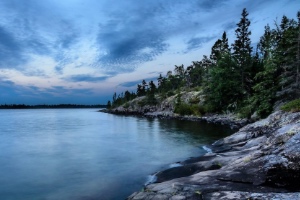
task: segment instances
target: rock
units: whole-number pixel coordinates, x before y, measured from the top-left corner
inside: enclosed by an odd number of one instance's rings
[[[251,115],[250,119],[253,121],[257,121],[259,118],[259,117],[256,111]]]
[[[225,191],[227,192],[222,191],[221,192],[217,192],[209,193],[203,196],[203,199],[206,200],[229,200],[238,199],[257,200],[293,200],[300,199],[300,193],[254,193],[235,191]]]
[[[176,195],[174,196],[173,196],[169,199],[172,200],[184,200],[187,198],[184,196]]]
[[[239,131],[232,135],[217,141],[210,146],[213,152],[197,158],[191,158],[183,162],[181,162],[182,166],[162,171],[157,174],[160,183],[154,183],[146,186],[145,191],[131,195],[128,199],[133,199],[142,197],[145,199],[155,199],[156,195],[163,195],[156,198],[175,199],[256,199],[300,199],[300,112],[296,113],[289,113],[277,111],[267,118],[248,125],[240,129]]]

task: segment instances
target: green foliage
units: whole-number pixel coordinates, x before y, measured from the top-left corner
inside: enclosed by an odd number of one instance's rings
[[[197,105],[191,105],[184,103],[180,104],[179,104],[175,106],[175,108],[174,112],[183,116],[186,115],[190,115],[201,116],[200,107]]]
[[[168,91],[166,95],[168,96],[166,97],[174,96],[176,94],[172,91]]]
[[[177,93],[176,101],[176,105],[180,105],[182,103],[181,98],[181,97],[182,96],[180,92],[178,95]]]
[[[198,86],[192,89],[195,91],[201,91],[202,89],[202,87],[200,86]]]
[[[148,94],[147,95],[145,99],[146,103],[146,104],[151,105],[156,105],[157,103],[157,101],[154,95],[154,93],[150,93]]]
[[[123,106],[125,109],[126,107],[126,109],[130,107],[130,105],[127,101]]]
[[[226,54],[219,60],[214,68],[210,72],[210,82],[208,82],[205,92],[207,93],[206,103],[215,108],[216,111],[227,110],[228,105],[237,105],[237,102],[241,99],[239,99],[241,91],[238,72],[234,69],[236,69],[236,64],[230,55]],[[235,110],[235,106],[230,109]]]
[[[267,24],[264,34],[261,38],[257,47],[257,51],[253,55],[251,40],[250,22],[246,9],[243,9],[242,16],[235,31],[236,38],[230,50],[226,33],[225,31],[221,38],[216,41],[212,47],[210,56],[204,55],[200,61],[193,61],[190,66],[176,65],[173,71],[168,71],[165,77],[160,74],[157,87],[152,80],[148,84],[144,79],[137,87],[136,93],[126,91],[118,95],[114,93],[111,107],[116,107],[125,104],[138,96],[146,96],[143,100],[138,103],[142,106],[147,105],[154,105],[158,103],[156,97],[160,96],[159,101],[177,94],[175,106],[175,112],[184,115],[199,115],[204,113],[221,112],[236,112],[242,117],[250,117],[255,111],[260,118],[265,116],[272,112],[275,101],[286,101],[300,97],[300,12],[298,12],[298,21],[283,16],[280,26],[275,23],[276,28],[272,29]],[[196,97],[189,100],[188,104],[182,102],[180,93],[184,91],[186,92],[193,91],[202,91],[205,98],[204,105],[199,106],[200,99]],[[299,111],[297,100],[296,103],[289,104],[281,108],[290,111]]]
[[[139,101],[138,100],[138,105],[142,107],[146,105],[148,104],[146,103],[148,103],[146,98],[143,99]]]
[[[249,31],[249,28],[251,23],[249,19],[248,18],[248,13],[246,9],[244,8],[242,12],[242,16],[239,23],[236,25],[238,26],[235,31],[236,35],[236,39],[232,45],[233,49],[232,55],[235,60],[237,65],[236,69],[239,73],[239,82],[241,89],[240,98],[248,98],[251,92],[252,82],[253,77],[251,75],[251,67],[252,65],[251,60],[252,62],[251,55],[252,51],[250,35],[251,35],[251,31]]]
[[[200,110],[198,105],[192,104],[193,105],[187,104],[182,102],[181,97],[181,93],[179,93],[176,98],[176,100],[174,112],[179,114],[183,116],[184,115],[193,115],[200,116],[201,114]]]
[[[275,39],[275,46],[276,48],[274,54],[274,59],[280,71],[280,81],[279,83],[280,89],[277,93],[278,98],[283,101],[290,100],[300,97],[300,36],[300,18],[298,15],[298,24],[294,19],[289,19],[285,16],[283,16],[280,26],[277,26],[277,29],[273,31]]]
[[[300,99],[296,99],[296,100],[291,101],[282,106],[281,109],[288,112],[299,112],[300,110]]]
[[[108,101],[107,104],[107,109],[111,109],[111,105],[112,107],[111,102],[112,101]]]
[[[246,105],[242,106],[239,110],[238,108],[238,116],[241,118],[250,118],[251,116],[252,113],[253,115],[253,111],[251,105]]]
[[[204,114],[207,113],[213,113],[218,111],[216,109],[212,104],[208,103],[203,104],[205,105],[199,106],[199,109],[200,113]]]
[[[200,98],[198,97],[194,97],[190,99],[189,98],[189,103],[192,104],[198,104],[200,102]]]
[[[122,93],[117,96],[117,95],[118,94],[114,93],[113,98],[113,100],[111,104],[111,108],[115,108],[122,105],[123,104],[135,98],[136,98],[136,94],[132,92],[131,94],[128,90],[126,91],[124,92],[126,93]]]

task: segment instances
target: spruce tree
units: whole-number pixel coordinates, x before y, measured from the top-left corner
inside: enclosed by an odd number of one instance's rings
[[[240,22],[236,25],[238,26],[236,30],[235,29],[236,39],[233,45],[232,44],[233,50],[233,56],[237,64],[237,66],[240,76],[240,82],[242,93],[242,97],[248,97],[250,93],[251,89],[251,82],[253,77],[251,77],[251,55],[252,51],[250,35],[251,35],[251,31],[249,30],[250,22],[248,18],[248,13],[245,7],[242,12],[242,16]]]
[[[258,64],[263,65],[263,69],[257,73],[254,79],[256,83],[253,89],[254,93],[249,100],[248,105],[251,107],[248,114],[252,114],[255,110],[259,117],[264,117],[271,113],[275,99],[275,95],[277,90],[278,83],[277,72],[278,70],[273,58],[274,50],[274,37],[270,28],[268,24],[265,28],[264,35],[260,39],[258,46],[259,54],[261,55],[261,59],[258,60]]]
[[[240,83],[236,80],[240,77],[236,69],[237,66],[235,61],[230,54],[222,54],[222,58],[218,60],[217,64],[210,71],[210,79],[207,83],[207,87],[205,88],[206,98],[206,104],[208,104],[212,112],[217,111],[228,111],[226,110],[232,111],[236,110],[239,99],[240,90]]]
[[[279,27],[277,25],[277,29],[275,33],[277,40],[276,52],[275,57],[278,67],[281,71],[280,72],[280,81],[279,83],[280,89],[277,93],[278,100],[283,101],[291,100],[300,97],[299,78],[299,66],[298,62],[299,42],[299,34],[300,30],[299,29],[300,23],[298,18],[298,22],[292,19],[289,19],[285,16],[282,17],[281,23]]]
[[[225,54],[230,52],[229,43],[228,45],[228,40],[225,30],[223,34],[222,33],[222,38],[217,40],[213,46],[211,50],[211,53],[210,58],[213,64],[215,64],[219,58],[220,60],[221,58],[221,56]]]

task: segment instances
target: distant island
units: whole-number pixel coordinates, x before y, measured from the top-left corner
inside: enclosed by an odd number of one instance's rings
[[[0,109],[45,109],[62,108],[106,108],[106,105],[96,104],[98,105],[89,105],[71,104],[63,104],[49,105],[45,104],[39,105],[34,105],[16,104],[6,104],[4,105],[0,105]]]

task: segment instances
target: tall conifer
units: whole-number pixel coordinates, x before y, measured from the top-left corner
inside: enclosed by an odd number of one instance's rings
[[[239,70],[240,76],[240,81],[241,89],[244,95],[248,96],[250,92],[251,88],[251,55],[252,51],[250,35],[251,35],[251,31],[249,30],[250,22],[248,18],[248,13],[246,9],[244,8],[242,12],[242,16],[240,22],[236,25],[238,26],[236,30],[235,29],[236,39],[233,45],[232,44],[233,50],[233,56],[236,61],[238,70]]]

